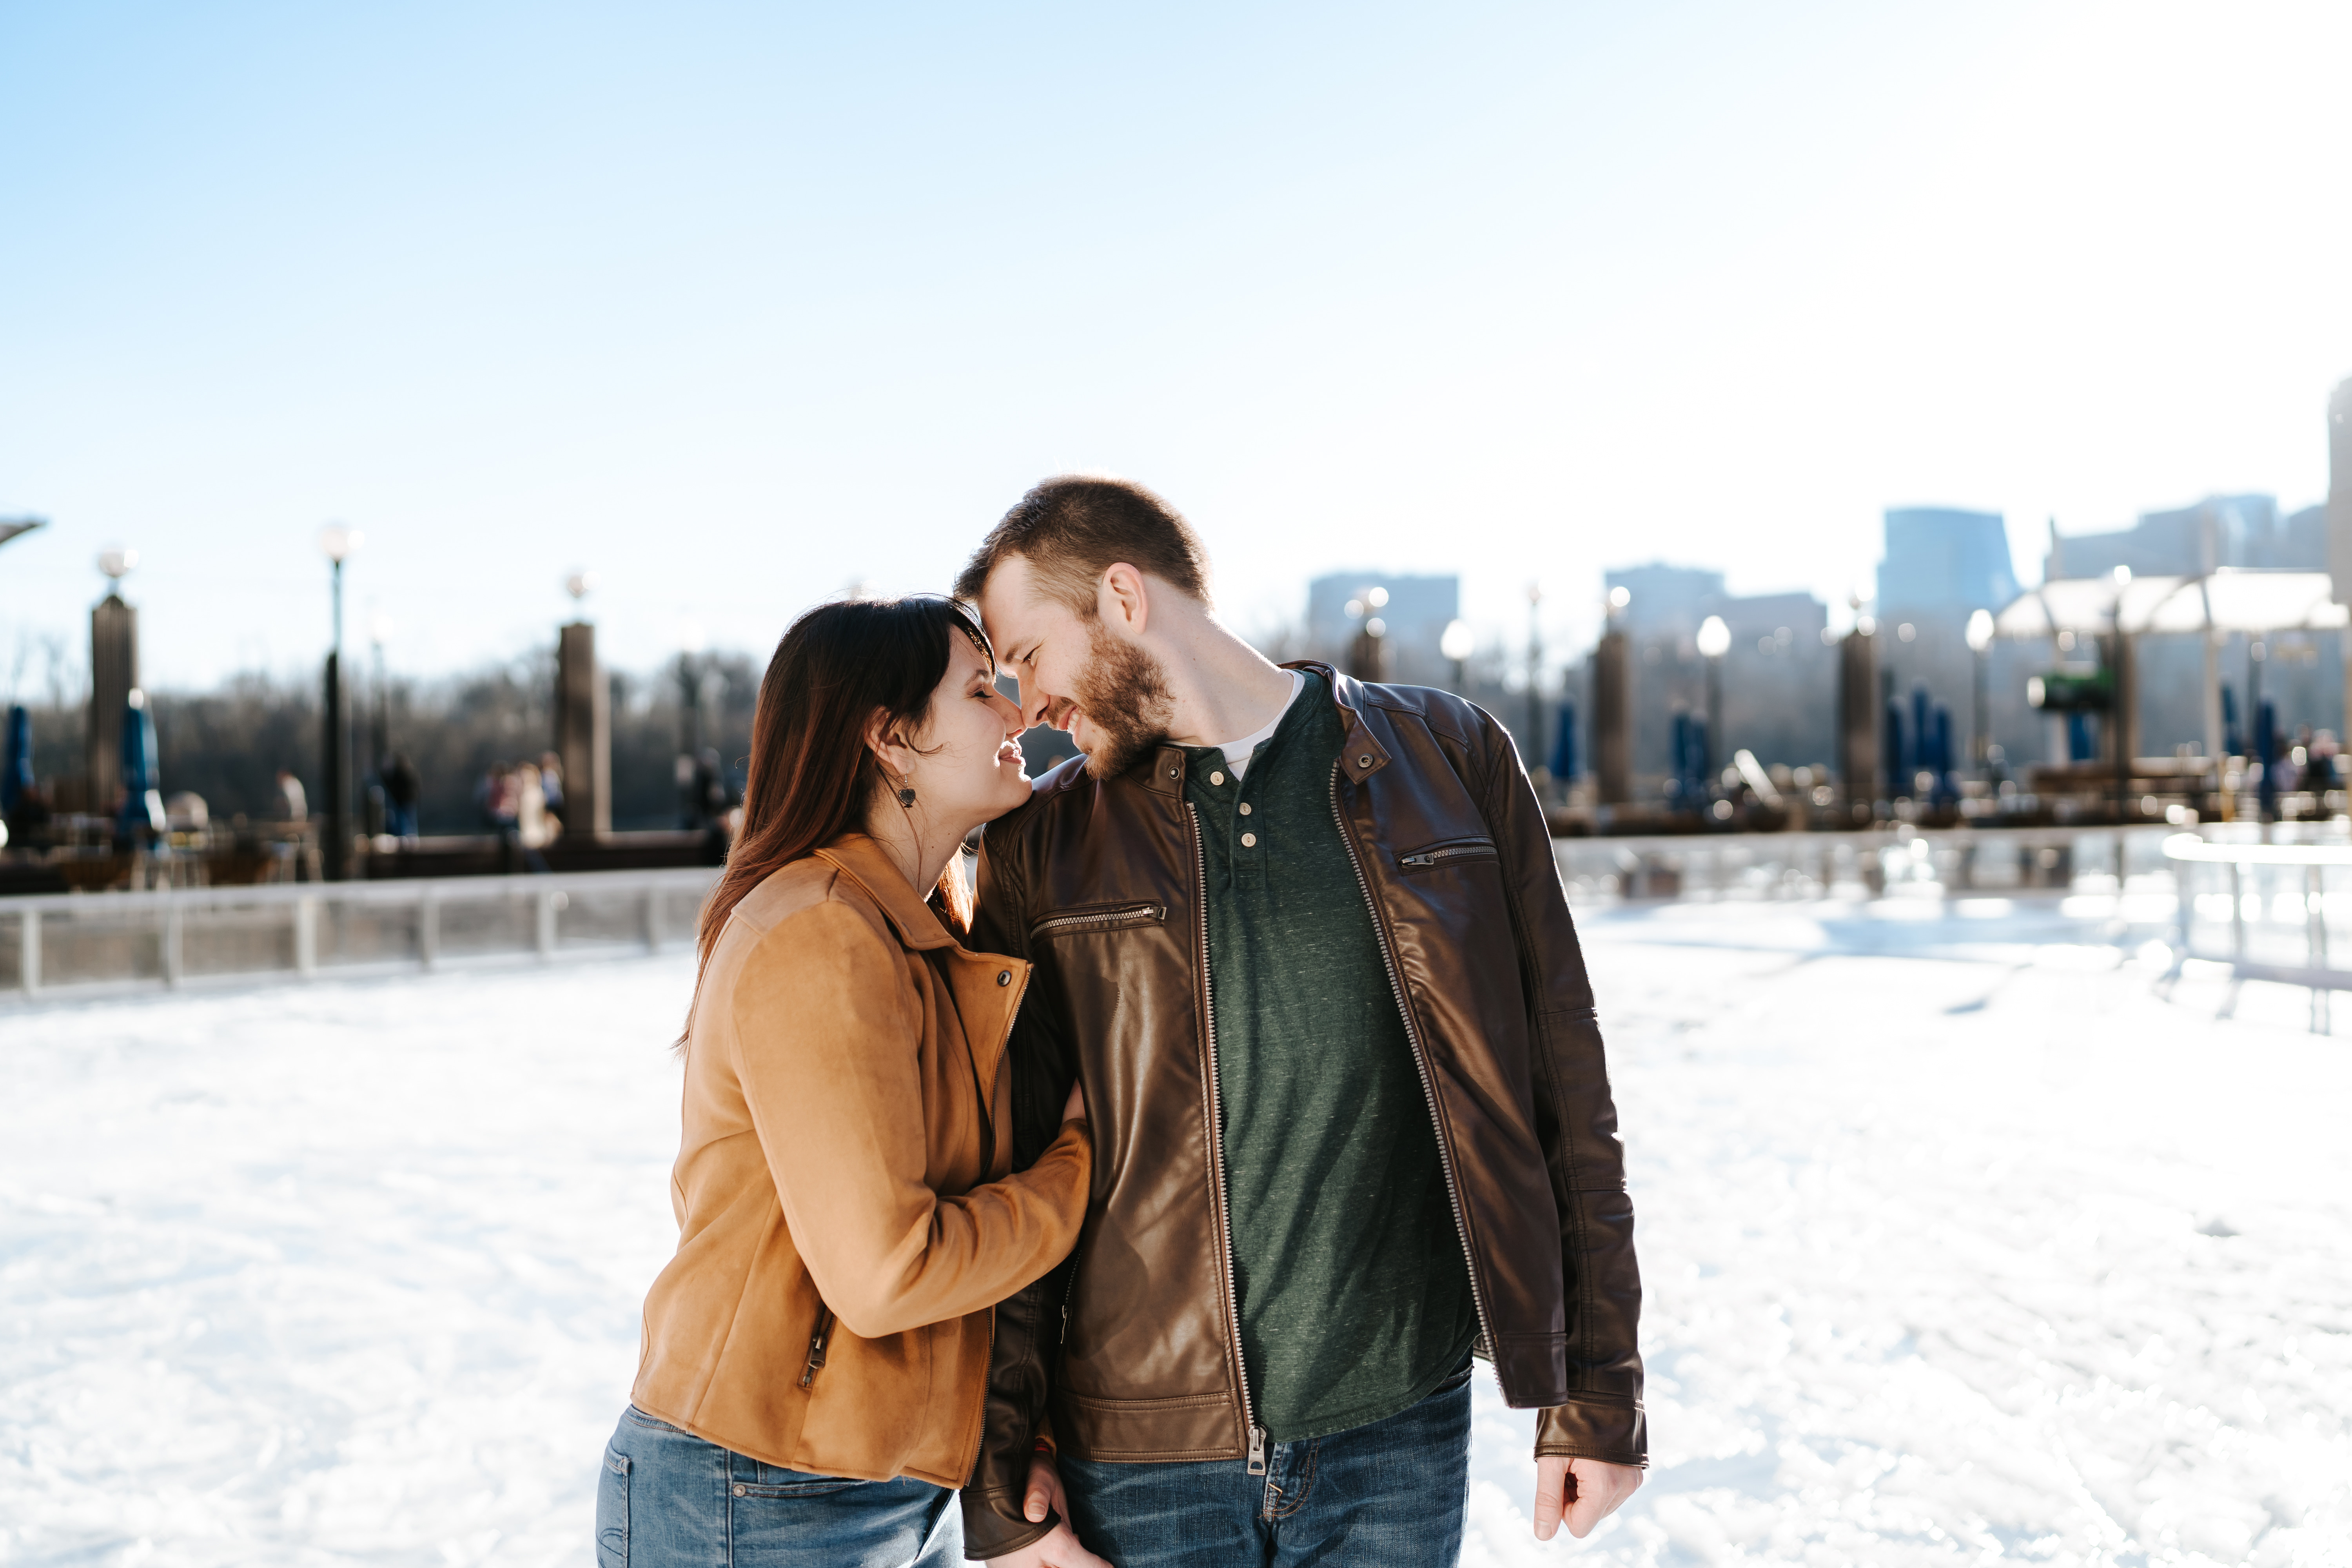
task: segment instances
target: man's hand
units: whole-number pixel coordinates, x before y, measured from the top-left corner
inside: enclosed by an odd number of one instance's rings
[[[1042,1521],[1050,1510],[1060,1514],[1060,1521],[1043,1538],[1022,1550],[991,1560],[992,1568],[1114,1568],[1109,1563],[1087,1551],[1077,1540],[1069,1522],[1065,1491],[1052,1456],[1041,1452],[1033,1457],[1029,1485],[1024,1500],[1024,1516],[1033,1522]]]
[[[1643,1472],[1640,1467],[1617,1465],[1590,1458],[1538,1457],[1538,1483],[1533,1512],[1533,1530],[1538,1540],[1550,1541],[1556,1533],[1565,1510],[1570,1533],[1578,1540],[1585,1537],[1640,1487]]]

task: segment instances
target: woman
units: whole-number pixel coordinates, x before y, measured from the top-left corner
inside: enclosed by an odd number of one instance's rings
[[[951,1501],[978,1454],[992,1305],[1050,1270],[1074,1246],[1084,1214],[1091,1158],[1082,1103],[1074,1090],[1059,1134],[1031,1168],[1013,1174],[1005,1041],[1028,976],[1022,961],[967,952],[956,941],[971,912],[953,859],[970,831],[1026,799],[1018,710],[995,690],[993,660],[982,630],[946,599],[833,603],[804,615],[781,640],[758,695],[743,831],[702,914],[698,984],[686,1030],[682,1143],[671,1186],[681,1241],[646,1300],[640,1371],[599,1478],[598,1562],[606,1567],[958,1564],[961,1521]]]

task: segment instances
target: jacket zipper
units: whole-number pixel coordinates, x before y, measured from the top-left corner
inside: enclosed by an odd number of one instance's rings
[[[1401,867],[1430,867],[1448,860],[1468,857],[1496,857],[1498,852],[1490,839],[1476,842],[1443,846],[1402,856],[1398,862]]]
[[[1195,862],[1194,907],[1199,932],[1199,963],[1207,1067],[1204,1087],[1208,1129],[1214,1168],[1224,1292],[1233,1354],[1247,1436],[1246,1472],[1254,1477],[1266,1474],[1266,1433],[1256,1423],[1248,1385],[1238,1314],[1226,1170],[1223,1152],[1213,992],[1206,921],[1206,864],[1197,807],[1186,803]]]
[[[1165,920],[1166,906],[1154,903],[1144,903],[1127,907],[1055,916],[1040,921],[1032,928],[1030,934],[1033,941],[1065,931],[1091,926],[1105,926],[1119,922]]]
[[[829,1308],[820,1301],[818,1315],[810,1339],[808,1353],[799,1385],[803,1389],[809,1388],[816,1373],[825,1365],[828,1340],[835,1320]]]
[[[1469,1239],[1465,1211],[1452,1154],[1438,1110],[1433,1079],[1418,1026],[1404,990],[1386,924],[1375,900],[1355,840],[1341,806],[1339,784],[1342,763],[1334,763],[1329,795],[1335,824],[1347,849],[1369,912],[1371,917],[1392,993],[1403,1022],[1432,1120],[1443,1171],[1472,1289],[1474,1310],[1490,1357],[1497,1352],[1474,1252]],[[1434,857],[1441,850],[1423,852]]]
[[[971,1459],[966,1469],[966,1484],[976,1475],[985,1447],[987,1434],[985,1416],[987,1394],[986,1381],[984,1376],[980,1389],[979,1407],[973,1415],[976,1429]],[[992,1306],[988,1311],[986,1346],[980,1364],[985,1369],[992,1363],[997,1307]],[[1026,987],[1034,966],[1023,975],[1019,993],[1013,997],[1013,1007],[1014,1016],[1025,996]],[[992,1131],[989,1160],[983,1169],[983,1175],[994,1168],[994,1143]],[[986,1106],[983,1102],[983,1120],[992,1124],[992,1118],[985,1115]]]

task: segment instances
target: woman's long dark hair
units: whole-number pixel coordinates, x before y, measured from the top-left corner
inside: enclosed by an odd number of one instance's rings
[[[960,636],[995,666],[985,633],[961,607],[944,597],[922,595],[884,600],[846,600],[805,612],[784,634],[767,668],[757,698],[742,821],[720,878],[702,909],[698,937],[699,965],[706,964],[734,906],[775,870],[865,826],[866,809],[887,784],[878,763],[865,738],[877,710],[887,716],[885,728],[910,735],[922,726]],[[971,900],[951,859],[930,900],[959,931],[969,927]]]

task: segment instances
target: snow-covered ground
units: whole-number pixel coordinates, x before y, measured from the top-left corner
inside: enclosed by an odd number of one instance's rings
[[[2165,1000],[2153,964],[2105,936],[2096,906],[1883,903],[1680,905],[1585,913],[1640,1214],[1654,1464],[1644,1489],[1591,1542],[1537,1548],[1526,1530],[1528,1418],[1480,1389],[1469,1563],[2352,1563],[2352,1044],[2307,1035],[2302,994],[2251,988],[2233,1022],[2214,1023],[2221,986],[2195,973]],[[634,1370],[637,1300],[672,1242],[665,1178],[676,1135],[674,1035],[690,979],[682,957],[54,1007],[0,1019],[0,1563],[100,1564],[586,1563],[593,1466]]]

